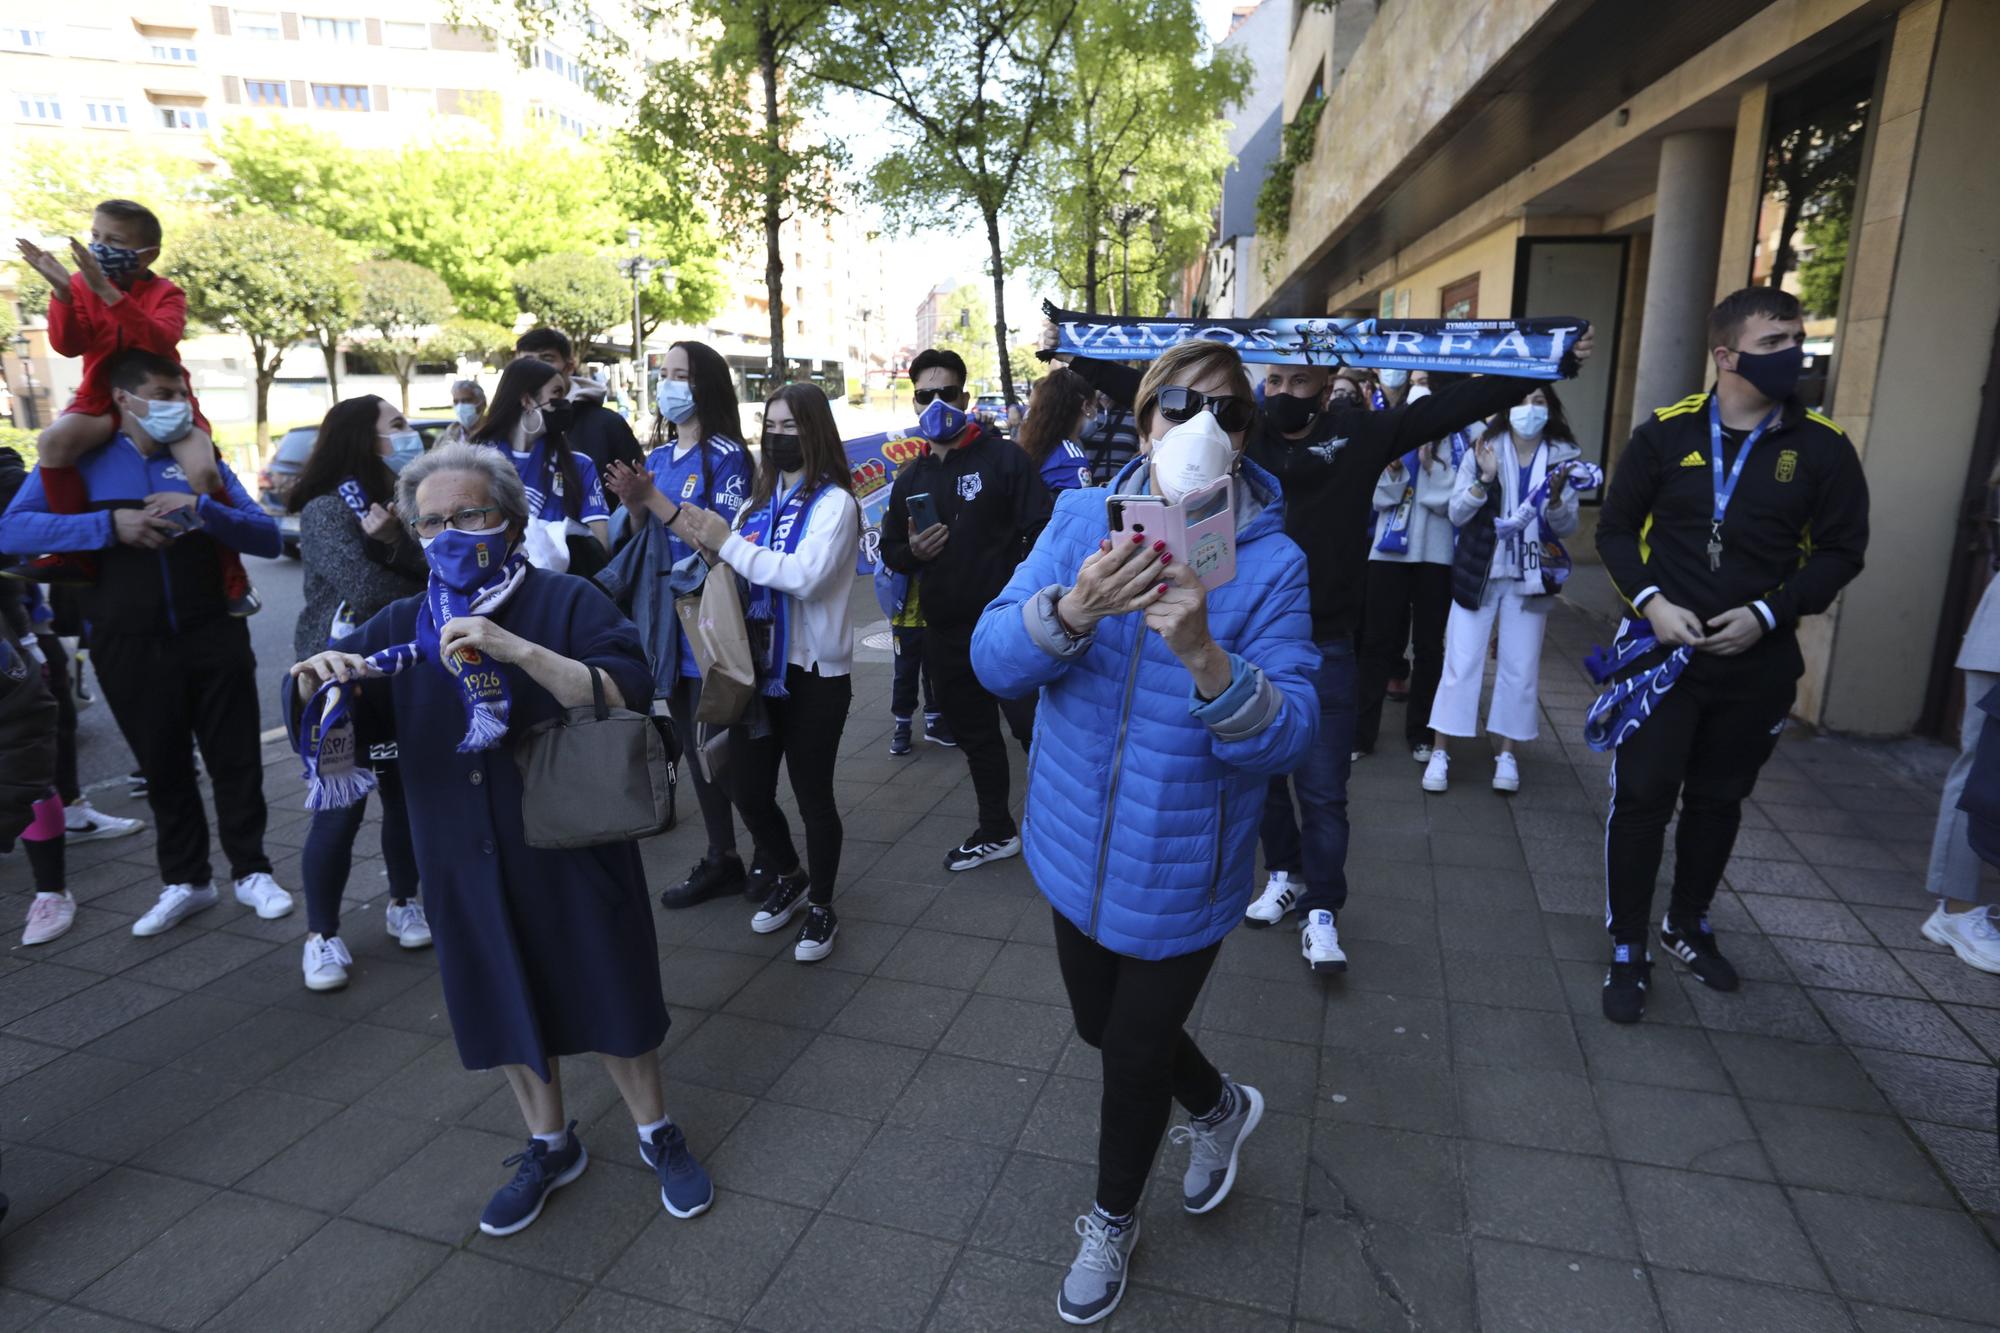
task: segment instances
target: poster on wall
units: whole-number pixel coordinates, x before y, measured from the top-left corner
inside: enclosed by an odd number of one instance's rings
[[[911,430],[879,432],[844,442],[855,496],[860,506],[862,527],[856,573],[866,574],[874,571],[878,557],[881,525],[887,508],[894,479],[901,466],[923,454],[928,448],[928,442]]]

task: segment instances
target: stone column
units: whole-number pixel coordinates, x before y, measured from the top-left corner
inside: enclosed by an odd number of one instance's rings
[[[1713,308],[1733,138],[1727,131],[1695,131],[1672,134],[1661,141],[1654,220],[1637,357],[1633,413],[1635,426],[1650,411],[1704,388],[1711,377],[1705,331],[1708,312]]]

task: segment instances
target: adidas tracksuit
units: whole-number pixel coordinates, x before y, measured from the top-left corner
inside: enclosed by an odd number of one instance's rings
[[[1787,717],[1804,664],[1794,631],[1800,617],[1825,611],[1841,588],[1861,571],[1868,533],[1868,491],[1857,453],[1835,422],[1791,398],[1755,445],[1726,510],[1719,567],[1711,571],[1708,551],[1714,495],[1709,394],[1696,394],[1655,412],[1639,426],[1618,462],[1602,507],[1596,540],[1601,559],[1622,596],[1637,610],[1659,594],[1706,620],[1734,607],[1750,606],[1766,627],[1765,635],[1739,656],[1698,652],[1646,722],[1616,750],[1606,839],[1607,925],[1615,942],[1639,944],[1646,936],[1666,827],[1681,804],[1669,917],[1690,924],[1707,911],[1732,851],[1742,809]],[[1722,431],[1725,477],[1749,431]]]

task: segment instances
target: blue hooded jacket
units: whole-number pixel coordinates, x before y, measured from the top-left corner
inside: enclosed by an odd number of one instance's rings
[[[1210,632],[1232,659],[1232,681],[1217,699],[1202,702],[1187,670],[1137,612],[1105,619],[1083,640],[1069,641],[1054,619],[1054,604],[1108,531],[1106,498],[1145,481],[1143,456],[1124,469],[1113,486],[1065,491],[1033,550],[976,625],[972,662],[986,688],[1007,698],[1042,692],[1029,765],[1024,841],[1029,872],[1054,907],[1088,936],[1115,952],[1149,960],[1194,952],[1220,940],[1239,922],[1252,893],[1256,845],[1268,778],[1294,770],[1316,736],[1318,708],[1313,682],[1321,657],[1313,644],[1304,554],[1283,532],[1282,494],[1274,477],[1245,459],[1238,468],[1236,575],[1206,598]]]

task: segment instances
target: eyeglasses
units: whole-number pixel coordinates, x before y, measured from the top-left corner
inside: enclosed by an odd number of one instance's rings
[[[937,397],[956,398],[963,386],[949,386],[944,388],[924,389],[914,390],[913,397],[915,405],[919,407],[926,407]]]
[[[1233,433],[1246,430],[1254,418],[1254,408],[1248,401],[1232,395],[1210,396],[1183,386],[1170,386],[1160,390],[1156,400],[1157,409],[1168,422],[1181,423],[1191,420],[1205,409],[1213,412],[1218,423],[1225,431]]]
[[[479,531],[489,526],[489,516],[502,512],[497,506],[463,508],[449,515],[430,514],[417,516],[412,525],[419,536],[425,538],[435,537],[444,531],[447,526],[462,531]]]

